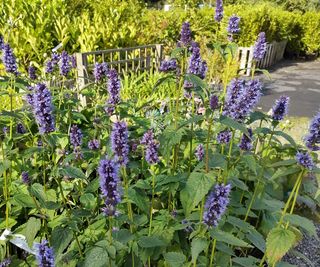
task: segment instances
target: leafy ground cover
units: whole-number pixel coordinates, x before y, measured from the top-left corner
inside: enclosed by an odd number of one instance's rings
[[[161,99],[125,98],[122,89],[131,91],[130,86],[121,88],[120,75],[104,63],[95,64],[91,82],[84,88],[70,87],[68,81],[75,76],[73,57],[64,52],[51,55],[43,70],[30,68],[28,75],[19,73],[15,57],[8,43],[1,43],[2,59],[6,72],[0,81],[1,93],[8,96],[10,101],[9,109],[0,112],[1,140],[0,182],[2,186],[0,228],[1,232],[0,251],[3,266],[44,266],[266,266],[291,266],[281,261],[282,257],[300,241],[303,233],[316,237],[316,228],[311,220],[295,212],[297,202],[315,214],[320,200],[318,181],[314,178],[319,174],[317,151],[320,143],[320,113],[313,118],[305,135],[303,144],[299,144],[279,126],[285,118],[289,100],[285,95],[276,101],[269,115],[253,111],[261,97],[262,84],[255,76],[257,69],[253,68],[250,79],[235,78],[231,80],[226,76],[213,86],[205,82],[208,66],[201,56],[199,44],[193,41],[190,23],[183,23],[177,46],[171,53],[171,58],[161,64],[159,79],[151,90],[155,95],[164,97],[166,88],[173,94]],[[234,59],[236,46],[233,41],[239,32],[238,18],[234,15],[228,22],[228,42],[210,44],[220,51],[227,68]],[[266,48],[265,32],[261,32],[256,40],[254,58],[255,62],[263,58]],[[14,109],[12,99],[17,95],[23,96],[24,102],[22,108]],[[222,5],[218,5],[215,15],[216,22],[220,23],[223,16]],[[79,94],[88,99],[86,107],[81,106]],[[135,82],[128,76],[122,85]]]

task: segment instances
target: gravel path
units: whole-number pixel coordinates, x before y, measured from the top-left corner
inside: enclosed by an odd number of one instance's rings
[[[290,253],[283,258],[282,261],[284,261],[299,267],[320,267],[320,239],[316,239],[315,237],[310,237],[306,235],[304,235],[304,237],[300,244],[294,249],[297,251],[302,254],[298,255],[297,253]],[[320,224],[316,224],[317,232],[317,233],[320,238]],[[303,259],[304,257],[302,256],[304,256],[310,260],[310,262],[307,262],[309,261]]]

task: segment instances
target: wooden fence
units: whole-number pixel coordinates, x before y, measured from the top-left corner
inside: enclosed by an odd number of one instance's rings
[[[264,59],[260,61],[258,61],[256,67],[259,68],[267,68],[271,66],[282,59],[283,57],[287,41],[282,41],[280,42],[273,42],[269,44],[267,44],[267,50]],[[253,66],[253,53],[254,47],[252,46],[250,47],[239,47],[238,50],[238,56],[240,67],[239,67],[242,71],[241,73],[245,75],[250,75],[251,69]]]

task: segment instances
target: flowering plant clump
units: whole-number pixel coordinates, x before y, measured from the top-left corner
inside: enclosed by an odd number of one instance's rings
[[[10,40],[0,39],[3,69],[7,73],[0,80],[0,91],[12,100],[17,94],[25,102],[20,109],[0,110],[0,196],[2,201],[0,219],[0,266],[9,266],[125,266],[275,266],[289,250],[295,246],[302,234],[317,235],[312,221],[302,216],[309,206],[311,214],[320,203],[317,181],[313,177],[320,173],[316,151],[320,146],[320,117],[319,112],[312,120],[303,145],[297,144],[294,139],[282,131],[281,122],[288,113],[289,97],[283,96],[277,100],[269,115],[255,110],[265,86],[255,75],[255,67],[249,77],[230,77],[209,85],[207,75],[210,67],[202,57],[200,45],[194,41],[191,23],[184,22],[176,46],[167,60],[162,62],[158,73],[152,73],[139,89],[135,80],[131,90],[142,90],[151,84],[154,93],[165,84],[173,94],[144,97],[138,91],[139,99],[124,96],[123,91],[133,76],[128,75],[126,79],[109,64],[92,62],[88,83],[82,87],[77,81],[74,58],[65,51],[52,54],[45,62],[42,70],[31,67],[24,72],[8,44]],[[236,59],[236,43],[224,36],[224,43],[213,44],[227,63]],[[260,33],[255,50],[255,65],[265,52],[265,36]],[[230,20],[227,34],[241,34],[238,15],[234,15]],[[217,1],[216,14],[211,16],[222,25],[223,1]],[[154,77],[161,78],[152,83]]]

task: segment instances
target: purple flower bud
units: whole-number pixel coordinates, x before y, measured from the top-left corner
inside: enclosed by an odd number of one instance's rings
[[[185,230],[187,233],[191,233],[194,229],[193,228],[190,224],[190,223],[187,219],[183,219],[181,222],[182,223],[180,224],[187,225],[185,229]]]
[[[90,140],[88,143],[88,148],[92,150],[98,150],[100,147],[100,141],[97,139],[92,139],[94,140]]]
[[[82,154],[81,149],[83,135],[81,130],[79,129],[77,125],[72,125],[70,132],[70,143],[71,143],[73,147],[73,151],[75,155],[75,158],[79,160],[80,159],[82,158]]]
[[[32,86],[27,86],[27,89],[32,93],[26,94],[25,99],[25,100],[32,108],[33,104],[33,95],[34,87]]]
[[[47,240],[43,240],[42,242],[34,245],[36,252],[36,257],[38,264],[39,267],[54,267],[54,254],[53,249],[49,247],[48,242]]]
[[[202,79],[204,79],[207,71],[207,65],[206,61],[202,60],[200,53],[200,48],[196,45],[195,44],[192,48],[192,52],[191,56],[189,60],[188,73],[193,74],[198,76]]]
[[[26,133],[26,130],[22,123],[18,123],[16,127],[16,131],[18,134],[22,134]]]
[[[112,69],[108,71],[108,89],[109,97],[107,103],[107,107],[105,108],[106,112],[110,115],[114,112],[115,108],[116,105],[120,103],[120,91],[121,87],[120,80],[118,76],[117,71],[113,69]]]
[[[217,142],[220,144],[228,144],[230,142],[232,134],[231,133],[229,130],[226,130],[219,132],[217,136]]]
[[[315,166],[315,165],[311,156],[308,152],[305,153],[301,152],[297,152],[296,157],[296,159],[297,163],[307,169],[312,170]]]
[[[30,181],[31,183],[30,178],[28,172],[24,171],[23,171],[21,175],[22,182],[27,185],[30,185]]]
[[[2,60],[6,70],[6,72],[14,74],[15,76],[19,75],[18,69],[15,56],[14,55],[13,51],[9,44],[4,44],[3,47],[3,51]]]
[[[119,176],[119,170],[120,166],[119,166],[118,162],[111,160],[107,157],[101,161],[99,166],[98,171],[100,178],[100,187],[105,204],[105,207],[102,209],[106,216],[111,216],[116,215],[116,205],[121,202],[121,190],[122,192]]]
[[[240,17],[236,16],[237,15],[232,15],[229,19],[227,30],[229,34],[236,34],[240,33]]]
[[[126,165],[128,162],[129,147],[128,142],[128,131],[127,126],[125,122],[117,122],[113,124],[113,126],[111,134],[111,144],[112,150],[116,157],[116,159],[119,163],[121,165]]]
[[[0,267],[6,267],[10,266],[11,262],[12,262],[11,259],[12,258],[8,258],[4,259],[1,263],[0,261]]]
[[[313,151],[319,151],[320,149],[320,112],[318,112],[315,117],[311,120],[309,128],[309,132],[307,136],[305,138],[305,143],[308,148]]]
[[[201,144],[199,144],[196,149],[196,150],[195,154],[198,160],[198,161],[202,161],[205,153],[204,148],[205,147]]]
[[[248,130],[249,136],[248,136],[245,134],[243,134],[240,142],[239,147],[240,149],[246,151],[250,151],[253,147],[252,142],[252,138],[253,134],[252,129],[249,128]]]
[[[95,81],[96,83],[101,81],[107,77],[108,73],[108,67],[107,63],[103,62],[104,63],[96,63],[94,66],[93,74],[95,78]]]
[[[50,60],[46,62],[45,71],[47,74],[52,73],[53,73],[54,69],[54,65],[52,61],[53,60]]]
[[[185,22],[182,24],[181,33],[180,41],[183,46],[188,46],[191,42],[192,38],[191,40],[191,33],[190,24],[187,22]]]
[[[215,21],[220,22],[223,18],[223,1],[221,0],[217,0],[216,3],[215,15],[214,17]]]
[[[71,67],[74,69],[78,68],[77,67],[76,57],[74,55],[70,55],[69,58],[70,64],[71,62]]]
[[[209,104],[212,111],[216,110],[219,106],[219,100],[218,96],[214,95],[211,95],[210,99],[210,103]]]
[[[159,162],[158,152],[159,144],[154,138],[154,134],[153,134],[152,130],[148,130],[144,135],[140,143],[146,146],[145,153],[145,157],[146,161],[150,164],[155,164]]]
[[[231,189],[231,185],[229,184],[225,185],[223,184],[219,185],[218,183],[215,187],[208,196],[208,197],[205,204],[205,210],[203,216],[203,222],[209,227],[216,227],[218,224],[221,217],[225,212],[228,204],[229,204],[229,196]]]
[[[272,109],[272,116],[273,120],[278,121],[284,120],[283,119],[288,112],[289,101],[289,97],[285,96],[281,96],[275,103]]]
[[[2,128],[3,134],[6,135],[7,135],[8,131],[8,126],[7,128],[6,126]]]
[[[4,41],[3,36],[0,34],[0,50],[3,50],[5,42],[4,44]]]
[[[160,66],[159,69],[160,72],[164,72],[175,71],[177,68],[177,63],[176,59],[171,59],[169,60],[164,60],[162,61]]]
[[[255,42],[253,54],[253,59],[257,61],[261,60],[263,59],[265,54],[267,50],[267,47],[266,36],[264,32],[260,32],[258,36],[258,38],[256,42]]]
[[[70,71],[71,69],[70,58],[67,52],[65,51],[63,51],[61,55],[59,67],[60,67],[60,75],[64,76],[66,77]]]
[[[28,69],[28,74],[30,79],[32,80],[36,80],[37,78],[36,71],[34,67],[33,66],[29,66]]]
[[[51,95],[50,91],[47,89],[45,84],[40,83],[35,86],[32,103],[33,105],[33,111],[36,121],[38,125],[40,134],[44,134],[46,133],[53,132],[55,129],[52,104]]]

